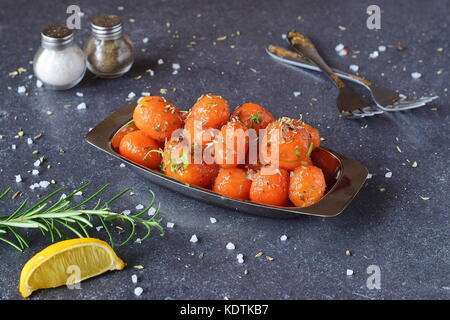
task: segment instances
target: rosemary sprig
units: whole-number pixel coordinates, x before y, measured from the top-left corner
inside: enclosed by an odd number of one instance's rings
[[[88,229],[94,227],[92,222],[93,218],[97,218],[104,228],[109,239],[110,244],[114,247],[122,246],[130,242],[137,234],[136,226],[141,224],[147,231],[141,239],[142,242],[149,237],[154,228],[158,229],[162,235],[163,229],[160,223],[162,219],[157,219],[160,209],[160,205],[157,207],[154,215],[146,219],[141,216],[153,207],[155,200],[155,194],[151,191],[152,198],[148,206],[136,214],[132,215],[127,215],[115,212],[110,209],[110,205],[128,191],[128,189],[122,191],[101,205],[101,199],[98,197],[107,189],[109,185],[105,185],[84,200],[76,204],[73,203],[72,198],[78,192],[88,187],[89,183],[80,187],[65,197],[62,196],[52,204],[52,200],[64,189],[62,188],[57,189],[33,205],[27,208],[28,199],[25,199],[17,209],[9,215],[4,216],[0,216],[0,240],[12,246],[20,251],[22,251],[30,245],[19,232],[20,229],[40,229],[44,235],[49,235],[53,243],[56,237],[62,238],[63,234],[61,230],[69,231],[77,237],[89,237]],[[131,230],[125,240],[118,243],[114,241],[112,234],[110,230],[110,225],[114,222],[120,222],[129,224]],[[0,194],[0,200],[6,196],[12,189],[9,188]],[[87,209],[85,206],[96,199],[96,204],[91,209]]]

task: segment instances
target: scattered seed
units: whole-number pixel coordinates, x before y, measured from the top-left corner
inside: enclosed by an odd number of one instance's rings
[[[426,201],[432,199],[430,197],[420,196],[421,199]]]
[[[261,257],[263,254],[263,252],[260,252],[256,254],[255,257],[256,258]]]

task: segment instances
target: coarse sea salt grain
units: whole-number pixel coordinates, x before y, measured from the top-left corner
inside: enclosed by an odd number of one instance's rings
[[[77,110],[83,110],[87,108],[86,103],[82,102],[84,103],[80,103],[78,106],[77,104],[77,108],[76,106]]]
[[[235,245],[233,243],[229,242],[226,246],[227,249],[230,250],[234,250],[235,249]]]
[[[76,94],[78,97],[82,97],[85,95],[81,92],[76,92]]]
[[[142,92],[141,95],[144,96],[151,96],[151,93],[149,92]]]
[[[139,205],[136,205],[136,209],[139,210],[141,210],[145,207],[141,204],[137,204]]]
[[[160,65],[164,64],[164,60],[162,59],[158,59],[158,64]]]
[[[349,66],[349,69],[354,72],[358,72],[359,68],[359,66],[354,64],[353,64]]]
[[[236,259],[237,257],[238,263],[242,264],[243,262],[244,264],[244,258],[243,254],[237,254]]]
[[[33,169],[32,171],[32,175],[38,175],[39,174],[39,170]]]
[[[335,47],[335,51],[339,52],[339,51],[343,50],[345,46],[341,43],[339,44]]]
[[[214,224],[217,222],[217,219],[213,217],[210,217],[210,221],[213,225]]]
[[[142,292],[143,294],[143,289],[140,287],[136,287],[134,290],[134,294],[137,296],[141,296]]]
[[[74,195],[77,196],[82,196],[83,192],[81,191],[76,192]]]
[[[96,229],[98,232],[104,227],[102,226],[97,226]]]
[[[167,224],[167,228],[173,228],[175,224],[172,222],[168,222]]]
[[[31,138],[27,138],[27,144],[29,145],[33,144],[33,140]]]
[[[411,77],[414,79],[418,79],[422,77],[422,74],[418,72],[413,72],[412,74],[411,72]]]
[[[146,37],[142,39],[142,41],[145,45],[146,44],[149,42],[149,38],[147,37]]]
[[[373,176],[370,172],[369,174],[368,172],[367,179],[371,179]]]
[[[149,216],[153,216],[156,212],[156,209],[153,207],[148,210],[148,214]]]
[[[287,240],[287,236],[286,235],[282,235],[280,238],[281,241],[286,241]]]
[[[41,88],[43,86],[43,82],[39,80],[36,81],[36,86],[37,88]]]
[[[198,242],[198,239],[196,235],[195,234],[191,236],[190,241],[190,242],[194,243]]]
[[[133,92],[130,92],[128,95],[128,99],[132,99],[137,95]]]
[[[354,272],[352,271],[354,270],[348,269],[347,268],[346,275],[348,276],[352,276]]]
[[[369,54],[369,58],[374,59],[378,57],[379,55],[378,51],[375,51]]]
[[[285,34],[283,34],[281,35],[282,39],[287,39],[287,35]]]
[[[119,168],[123,168],[127,166],[123,163],[122,162],[119,166],[121,167]]]
[[[15,179],[16,183],[18,183],[22,181],[22,178],[20,174],[19,175],[15,175]]]
[[[385,177],[387,178],[391,178],[392,176],[392,172],[388,171],[390,172],[386,172]]]
[[[294,97],[297,97],[301,95],[301,92],[297,91],[296,91],[294,92],[293,93]]]
[[[172,67],[174,70],[179,70],[180,68],[180,64],[176,63],[174,63],[173,62]]]
[[[131,278],[133,284],[136,284],[138,281],[137,275],[133,274]]]
[[[378,51],[381,52],[385,52],[386,50],[386,46],[382,45],[380,46],[378,46]]]
[[[26,92],[26,87],[24,86],[19,86],[17,91],[18,91],[19,94],[22,94]]]
[[[344,48],[345,49],[340,50],[338,53],[339,56],[345,56],[349,53],[348,49]]]
[[[16,148],[17,148],[15,144],[12,144],[11,147],[12,150],[16,150]]]
[[[123,11],[124,9],[124,7],[122,6],[118,6],[117,9],[119,11]]]
[[[36,167],[39,167],[41,163],[42,162],[38,159],[39,160],[37,160],[32,164]]]
[[[30,185],[30,189],[33,190],[34,190],[34,189],[39,187],[39,184],[37,183],[33,183],[35,184]]]
[[[123,216],[124,215],[128,215],[131,214],[131,211],[127,209],[127,210],[122,211]]]
[[[50,184],[50,182],[46,181],[40,181],[39,183],[40,187],[45,188],[47,188]]]

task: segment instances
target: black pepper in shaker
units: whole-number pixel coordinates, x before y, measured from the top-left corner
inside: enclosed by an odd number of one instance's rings
[[[115,15],[110,14],[95,17],[91,22],[91,27],[92,35],[85,47],[85,53],[87,62],[87,66],[90,71],[100,77],[107,78],[112,78],[119,77],[129,71],[134,61],[134,46],[132,41],[127,35],[123,34],[122,27],[122,22],[121,18]]]

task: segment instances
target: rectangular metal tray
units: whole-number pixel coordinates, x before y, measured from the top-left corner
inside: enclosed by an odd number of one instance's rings
[[[315,165],[323,170],[327,184],[326,193],[322,199],[314,205],[305,208],[272,206],[259,204],[253,202],[235,199],[223,196],[212,191],[187,184],[171,178],[158,171],[149,169],[128,160],[116,152],[111,145],[111,140],[115,133],[131,121],[135,105],[131,104],[119,109],[101,122],[86,135],[87,142],[112,156],[117,158],[126,163],[144,177],[151,181],[187,196],[220,206],[255,215],[276,218],[291,218],[303,215],[310,215],[324,217],[332,217],[341,213],[356,195],[363,185],[368,175],[368,170],[358,162],[347,158],[332,150],[322,147],[313,152],[311,156]]]

